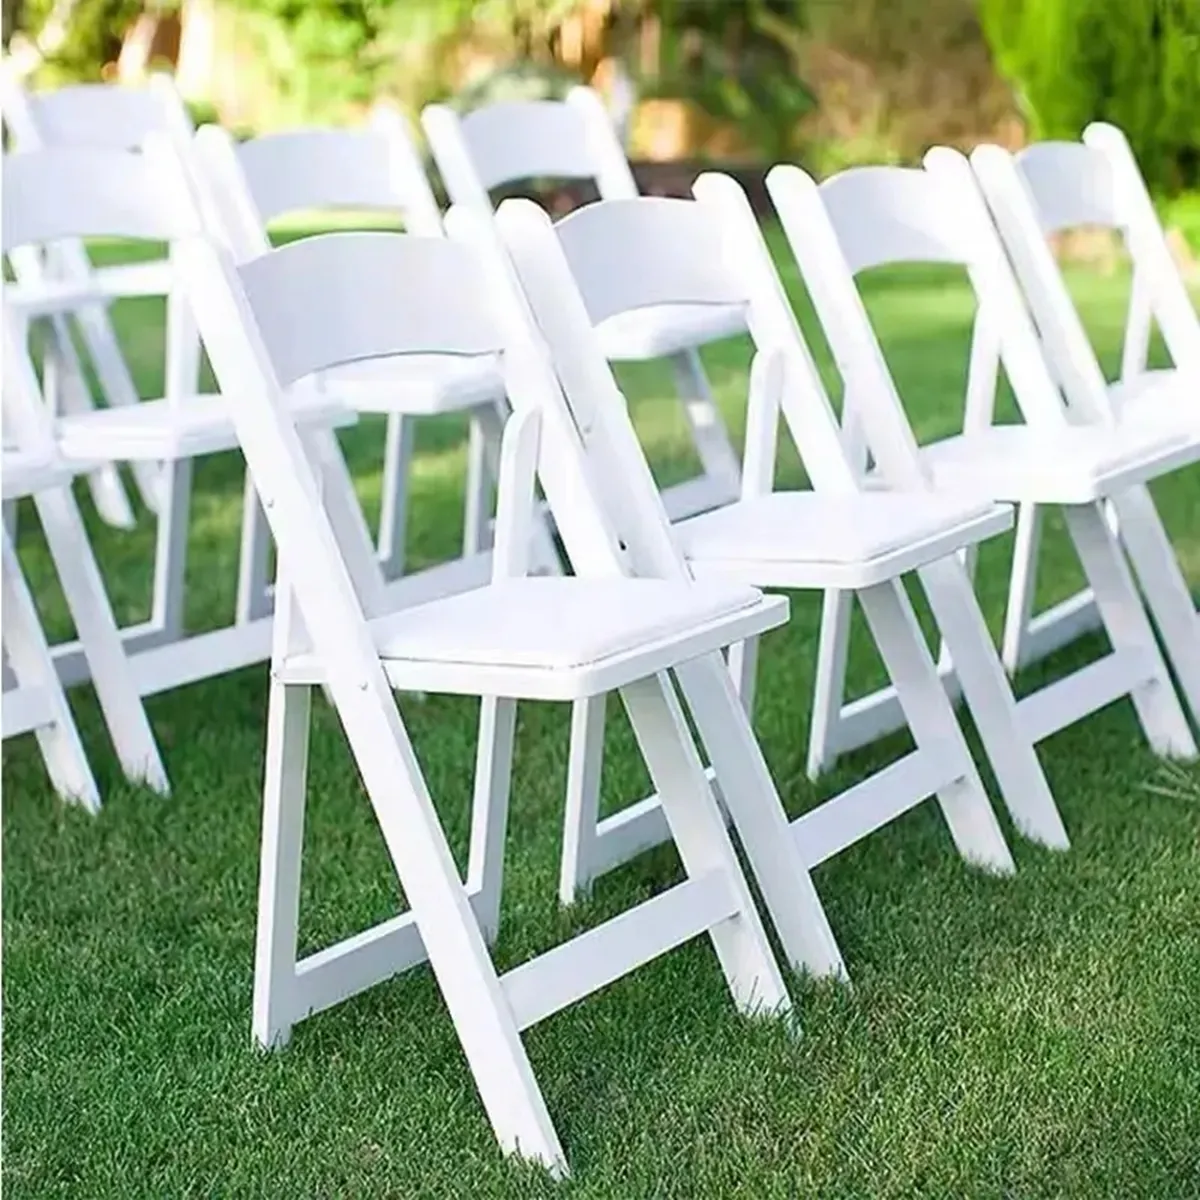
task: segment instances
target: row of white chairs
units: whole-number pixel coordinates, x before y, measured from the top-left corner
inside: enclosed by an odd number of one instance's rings
[[[1012,858],[949,699],[957,687],[971,710],[1009,812],[1021,833],[1054,848],[1069,841],[1034,748],[1040,739],[1120,697],[1131,697],[1148,742],[1162,754],[1196,755],[1183,703],[1200,717],[1199,618],[1145,482],[1200,458],[1200,412],[1195,405],[1200,329],[1124,139],[1110,127],[1092,127],[1081,146],[1039,146],[1016,160],[997,150],[931,152],[921,169],[864,168],[818,184],[795,167],[774,168],[767,185],[831,346],[845,388],[841,423],[810,356],[747,198],[727,176],[702,175],[690,201],[626,197],[589,204],[555,225],[531,202],[463,203],[422,233],[326,233],[271,250],[262,226],[278,210],[256,196],[289,179],[301,197],[282,206],[376,205],[373,180],[396,178],[396,132],[291,134],[235,146],[219,130],[142,139],[141,149],[44,147],[6,157],[2,245],[18,278],[5,292],[6,379],[5,499],[32,495],[62,576],[61,546],[76,545],[93,625],[77,631],[124,763],[166,786],[141,704],[148,656],[187,642],[123,651],[66,479],[137,458],[166,517],[163,464],[239,445],[248,463],[251,618],[269,639],[272,664],[253,1028],[260,1044],[280,1044],[298,1021],[420,961],[431,961],[500,1144],[564,1171],[566,1161],[520,1042],[519,1031],[693,936],[709,932],[735,1000],[744,1008],[786,1009],[788,996],[724,826],[733,823],[789,964],[822,976],[846,972],[810,874],[815,866],[931,796],[967,860],[1006,873]],[[428,603],[383,569],[335,437],[362,393],[450,378],[500,379],[487,401],[498,504],[488,583]],[[655,484],[612,373],[609,334],[665,312],[687,319],[735,314],[755,345],[738,498],[676,522]],[[502,976],[486,950],[498,930],[515,705],[523,697],[573,703],[561,890],[564,900],[653,843],[674,840],[687,879],[649,902]],[[204,402],[183,391],[138,406],[58,413],[32,368],[26,325],[103,307],[102,274],[54,258],[64,241],[105,236],[168,242],[172,333],[194,363],[207,350],[220,392]],[[298,896],[310,697],[322,685],[337,709],[412,909],[336,946],[297,961]],[[1061,508],[1112,650],[1094,663],[1017,702],[970,583],[975,545],[1012,527],[1015,505]],[[824,591],[814,763],[905,724],[914,752],[790,823],[751,726],[757,638],[787,619],[787,601],[761,589]],[[919,447],[859,294],[855,276],[874,266],[915,260],[963,265],[979,303],[962,434]],[[1100,219],[1123,231],[1135,262],[1135,339],[1121,384],[1107,386],[1045,243],[1045,231]],[[460,881],[393,697],[394,689],[479,695],[481,708],[468,878]],[[5,628],[5,651],[38,727],[55,782],[71,781],[57,673],[5,532],[5,602],[29,617]],[[619,692],[657,792],[601,822],[597,805],[607,693]],[[844,706],[845,614],[857,595],[893,684],[888,693]],[[776,491],[774,477],[781,422],[800,452],[812,489]],[[902,579],[917,574],[944,642],[940,663],[930,657]],[[572,576],[532,577],[554,552],[534,484],[539,482]],[[998,366],[1007,372],[1024,423],[993,423]],[[1149,319],[1157,320],[1175,365],[1169,373],[1146,369]],[[150,434],[106,443],[103,428],[132,419]],[[266,577],[264,518],[278,551],[273,589]],[[192,431],[164,451],[165,425]],[[528,173],[553,173],[546,149]]]

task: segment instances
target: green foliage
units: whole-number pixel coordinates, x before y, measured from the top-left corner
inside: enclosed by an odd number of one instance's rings
[[[373,94],[376,65],[371,51],[374,38],[373,5],[365,0],[239,0],[237,11],[261,56],[261,64],[278,94],[281,105],[299,119],[307,119],[322,111],[335,111],[349,103],[369,101]]]
[[[43,83],[48,85],[58,82],[100,80],[103,65],[117,58],[125,31],[139,15],[143,5],[137,0],[76,0],[70,9],[64,42],[54,50],[46,62]],[[35,33],[42,28],[55,6],[52,0],[28,0],[22,7],[20,24],[27,30]]]
[[[1130,137],[1149,181],[1158,189],[1175,190],[1200,179],[1200,4],[1195,0],[981,0],[981,16],[998,65],[1016,87],[1036,137],[1075,138],[1090,120],[1108,120],[1122,127]]]
[[[649,6],[662,22],[664,60],[659,77],[642,83],[651,94],[685,97],[696,102],[713,117],[735,124],[757,152],[767,159],[787,159],[795,152],[797,124],[816,104],[813,96],[800,77],[799,58],[806,17],[806,0],[657,0]]]

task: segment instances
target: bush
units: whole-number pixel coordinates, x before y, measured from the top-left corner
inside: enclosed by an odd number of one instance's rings
[[[1196,0],[981,0],[983,25],[998,65],[1015,86],[1035,137],[1075,139],[1090,120],[1107,120],[1121,127],[1131,140],[1148,181],[1156,190],[1174,192],[1200,180],[1200,7]]]

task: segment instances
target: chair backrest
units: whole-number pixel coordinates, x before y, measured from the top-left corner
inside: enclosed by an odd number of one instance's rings
[[[180,246],[180,273],[221,392],[239,397],[229,410],[278,550],[277,621],[280,604],[296,601],[307,641],[323,666],[326,681],[368,790],[375,796],[405,794],[434,823],[436,818],[424,778],[374,645],[354,579],[323,503],[317,470],[286,403],[285,388],[292,381],[351,362],[408,353],[490,354],[499,345],[472,254],[443,237],[423,238],[397,233],[331,233],[294,242],[237,266],[227,247],[212,238],[191,238]],[[418,887],[430,866],[398,832],[394,811],[375,809],[407,886]],[[453,870],[446,851],[443,869]]]
[[[556,226],[530,201],[509,201],[502,205],[496,221],[541,336],[545,339],[574,428],[601,489],[601,502],[639,573],[661,575],[682,569],[659,494],[595,329],[596,322],[617,313],[661,303],[744,305],[757,353],[752,375],[751,424],[774,425],[781,406],[816,486],[851,489],[857,484],[840,447],[837,425],[745,197],[733,180],[710,176],[696,186],[702,200],[638,199],[600,202],[579,210]],[[774,428],[747,435],[748,450],[758,456],[757,491],[769,488],[774,466]],[[600,253],[606,248],[610,262],[603,266]]]
[[[151,153],[77,147],[50,148],[4,156],[4,187],[0,196],[0,251],[7,255],[24,246],[44,244],[71,238],[117,238],[167,242],[198,232],[199,222],[189,193],[175,172],[163,170],[160,145]]]
[[[1026,421],[1058,426],[1069,417],[1046,366],[1034,327],[966,160],[954,151],[936,149],[927,154],[923,169],[876,167],[845,171],[819,184],[797,166],[777,166],[768,175],[767,186],[844,381],[846,408],[843,419],[852,453],[865,465],[860,428],[863,403],[872,395],[887,395],[898,412],[903,402],[859,291],[858,273],[883,265],[913,263],[954,264],[964,266],[978,306],[965,393],[964,426],[968,430],[992,423],[999,363],[1003,363]]]
[[[1083,226],[1097,226],[1118,232],[1131,258],[1133,278],[1122,372],[1127,378],[1145,369],[1151,319],[1157,321],[1176,366],[1200,374],[1200,321],[1173,260],[1151,199],[1127,139],[1117,127],[1101,123],[1088,126],[1080,143],[1048,142],[1033,144],[1014,156],[997,146],[979,147],[972,155],[972,166],[1058,369],[1065,368],[1063,387],[1096,386],[1104,380],[1091,345],[1046,240],[1049,235]]]
[[[433,237],[442,233],[438,206],[402,115],[390,106],[378,105],[364,129],[309,129],[268,134],[237,143],[222,127],[207,126],[198,131],[193,142],[202,188],[239,261],[268,250],[267,223],[284,214],[317,209],[349,209],[400,215],[408,232]]]
[[[7,257],[83,238],[118,238],[175,244],[181,237],[194,236],[200,231],[199,219],[186,186],[174,170],[164,168],[165,141],[157,147],[152,136],[144,153],[90,148],[46,148],[6,155],[3,161],[4,187],[0,193],[0,252]],[[15,405],[6,405],[8,420],[20,425],[20,436],[25,443],[45,436],[28,405],[40,394],[25,334],[14,307],[5,304],[6,375],[16,383]],[[39,400],[37,409],[45,415]]]
[[[192,134],[192,120],[172,80],[166,75],[153,75],[144,86],[108,84],[78,84],[44,92],[29,92],[8,72],[0,76],[0,103],[16,149],[27,150],[42,147],[88,147],[96,149],[129,150],[140,148],[154,134],[164,135],[181,143]]]
[[[461,116],[444,104],[428,106],[422,114],[422,124],[441,178],[452,202],[491,212],[490,190],[505,184],[537,178],[594,179],[602,199],[626,198],[638,195],[636,185],[616,130],[598,94],[588,87],[574,87],[563,101],[521,101],[494,103]]]
[[[18,279],[34,287],[46,276],[39,261],[39,247],[53,254],[70,251],[63,276],[85,285],[90,269],[83,243],[88,238],[116,238],[168,244],[168,259],[178,238],[196,234],[198,214],[189,188],[179,186],[176,166],[166,171],[159,160],[168,154],[174,164],[177,142],[164,134],[151,134],[141,150],[82,147],[53,147],[7,155],[5,161],[3,253],[9,258]],[[195,391],[199,365],[197,355],[177,353],[179,346],[192,342],[186,327],[186,308],[174,283],[167,299],[166,395],[172,399]]]

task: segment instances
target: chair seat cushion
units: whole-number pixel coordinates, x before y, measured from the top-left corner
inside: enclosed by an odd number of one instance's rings
[[[618,314],[601,323],[597,331],[606,356],[613,361],[638,361],[665,357],[746,331],[745,308],[740,305],[675,304],[650,307]]]
[[[939,489],[971,493],[994,500],[1073,504],[1087,503],[1200,458],[1200,437],[1155,421],[1124,422],[1118,427],[1098,425],[1068,426],[1049,431],[1022,425],[997,425],[980,432],[954,436],[923,446],[921,453]]]
[[[499,359],[492,355],[464,356],[420,354],[375,359],[347,365],[325,372],[322,382],[323,390],[361,412],[425,415],[460,411],[495,402],[505,397],[505,386]]]
[[[619,578],[532,577],[509,580],[390,614],[371,622],[372,634],[383,661],[415,660],[484,666],[565,670],[590,665],[643,646],[690,633],[699,627],[758,604],[762,596],[753,588],[736,584],[696,584],[686,581]]]
[[[676,538],[689,561],[738,558],[778,562],[804,561],[849,564],[869,561],[951,529],[993,510],[987,501],[935,492],[911,493],[869,491],[839,495],[820,494],[810,491],[784,491],[740,501],[675,525]]]
[[[225,397],[218,394],[202,394],[183,397],[174,401],[158,399],[61,416],[55,423],[59,449],[64,458],[75,461],[177,460],[236,448],[238,441]],[[292,411],[300,425],[338,427],[354,423],[357,415],[339,400],[304,388],[292,401]]]

